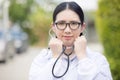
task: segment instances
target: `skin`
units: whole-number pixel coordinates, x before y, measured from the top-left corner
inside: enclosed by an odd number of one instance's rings
[[[57,29],[56,25],[54,24],[52,24],[52,29],[56,35],[58,37],[56,38],[52,38],[49,43],[50,49],[51,49],[53,53],[53,57],[56,58],[60,55],[58,54],[61,53],[62,49],[62,45],[65,45],[66,47],[70,47],[74,45],[75,46],[74,51],[73,55],[74,54],[76,55],[78,59],[82,59],[86,57],[86,42],[87,42],[85,37],[83,36],[79,37],[81,36],[79,36],[81,32],[83,32],[86,26],[85,27],[85,23],[84,23],[76,30],[71,30],[67,24],[67,26],[65,30],[61,30]],[[67,10],[64,10],[57,14],[56,19],[55,23],[56,22],[60,21],[64,21],[68,23],[71,21],[74,21],[81,22],[78,15],[73,11],[69,9],[65,9]],[[70,53],[72,49],[70,48],[69,48],[64,52],[69,53]]]

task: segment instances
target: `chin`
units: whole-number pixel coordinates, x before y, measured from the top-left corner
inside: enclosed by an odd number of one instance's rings
[[[74,44],[74,40],[73,39],[67,40],[64,39],[62,40],[64,45],[67,46],[72,46]]]
[[[68,41],[63,43],[65,44],[63,45],[68,46],[72,46],[73,44],[73,43]]]

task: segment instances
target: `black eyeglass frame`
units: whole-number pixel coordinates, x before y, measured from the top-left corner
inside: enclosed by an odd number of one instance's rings
[[[65,30],[67,26],[68,25],[71,30],[77,30],[80,26],[81,28],[81,22],[71,22],[67,23],[63,22],[66,24],[64,28],[62,29],[59,28],[58,25],[60,22],[55,22],[54,24],[56,25],[57,29],[61,30]],[[77,23],[78,27],[74,29],[70,27],[72,26],[71,25],[74,23]],[[61,21],[61,23],[62,23],[62,22]]]

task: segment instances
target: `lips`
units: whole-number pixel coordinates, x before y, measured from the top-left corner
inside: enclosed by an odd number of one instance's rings
[[[65,40],[70,40],[72,37],[73,36],[63,36]]]

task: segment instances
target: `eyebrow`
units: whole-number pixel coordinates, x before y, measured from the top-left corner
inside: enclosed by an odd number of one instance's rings
[[[66,22],[68,21],[61,20],[59,21],[57,21],[54,23],[59,22]],[[68,22],[79,22],[82,23],[79,21],[75,21],[73,20]]]
[[[63,20],[58,20],[60,21],[57,21],[54,23],[59,22],[67,22]]]

